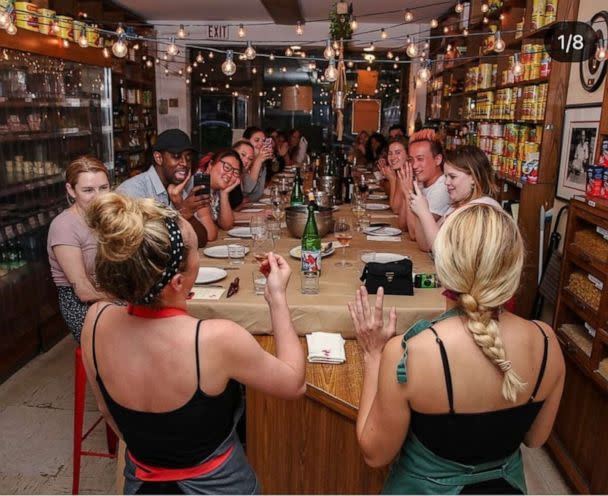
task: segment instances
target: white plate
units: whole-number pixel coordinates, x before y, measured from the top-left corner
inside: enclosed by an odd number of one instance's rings
[[[367,203],[365,207],[366,207],[367,210],[372,210],[377,211],[386,210],[390,208],[389,205],[385,204],[373,203]]]
[[[371,193],[373,194],[369,194],[368,198],[371,200],[384,200],[388,198],[388,196],[384,193]]]
[[[294,258],[299,259],[301,258],[301,246],[294,246],[289,252],[290,256]],[[335,251],[335,243],[330,250],[326,251],[322,251],[322,258],[332,255]],[[329,243],[322,242],[322,250],[324,250],[328,244]]]
[[[203,253],[210,258],[228,258],[228,245],[219,245],[217,246],[208,247],[203,250]],[[245,256],[249,252],[249,248],[245,247]]]
[[[241,238],[252,238],[251,228],[249,227],[235,227],[227,232],[228,235],[232,237]]]
[[[204,284],[213,282],[221,280],[227,276],[227,272],[221,268],[211,267],[200,267],[196,281],[197,284]]]
[[[401,229],[387,226],[382,228],[376,227],[368,227],[364,229],[363,233],[373,236],[396,236],[402,233]]]
[[[376,252],[374,262],[381,263],[385,263],[399,261],[410,257],[393,253]],[[361,259],[364,263],[368,263],[370,260],[370,254],[361,255]]]

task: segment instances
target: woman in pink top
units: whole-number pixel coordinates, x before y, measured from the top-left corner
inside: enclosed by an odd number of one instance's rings
[[[426,246],[432,247],[438,232],[446,218],[458,208],[470,203],[481,203],[490,205],[497,208],[501,208],[499,203],[493,198],[498,190],[494,180],[494,172],[485,153],[476,146],[468,145],[463,145],[454,150],[447,153],[444,167],[445,183],[450,199],[450,208],[444,215],[436,221],[430,211],[427,199],[421,192],[415,180],[414,188],[409,197],[411,211],[419,218],[422,228],[422,232],[416,234],[424,237]]]
[[[81,156],[72,161],[66,170],[66,189],[69,203],[72,205],[55,218],[50,225],[47,243],[47,249],[52,276],[58,292],[60,310],[64,319],[78,344],[82,327],[89,305],[96,301],[109,298],[109,296],[95,287],[95,258],[97,250],[97,239],[84,221],[85,210],[95,197],[110,191],[109,173],[102,161],[90,156]]]

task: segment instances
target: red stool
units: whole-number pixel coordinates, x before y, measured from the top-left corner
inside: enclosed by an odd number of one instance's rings
[[[108,448],[108,453],[103,453],[88,451],[82,449],[82,443],[94,429],[103,419],[101,415],[87,432],[83,435],[86,383],[86,374],[82,359],[81,347],[77,347],[75,351],[75,393],[74,416],[73,449],[73,475],[72,494],[79,494],[80,465],[82,456],[92,456],[108,458],[116,458],[116,454],[118,439],[111,427],[106,422],[106,436]]]

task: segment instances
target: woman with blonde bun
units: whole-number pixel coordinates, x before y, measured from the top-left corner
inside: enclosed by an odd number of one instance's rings
[[[501,494],[526,493],[520,446],[539,447],[548,439],[559,406],[564,380],[564,360],[554,333],[545,323],[531,322],[501,309],[519,287],[524,255],[523,242],[514,220],[501,210],[481,203],[460,208],[447,218],[434,243],[436,271],[446,291],[448,311],[432,321],[419,321],[402,336],[396,337],[396,312],[391,309],[387,325],[383,319],[383,291],[379,289],[374,308],[370,308],[364,286],[357,293],[355,302],[349,305],[358,340],[364,354],[364,381],[357,423],[358,440],[367,463],[373,466],[386,465],[395,459],[384,488],[384,493],[435,494]]]
[[[99,239],[96,261],[97,279],[100,287],[129,303],[123,306],[103,302],[92,305],[85,320],[82,335],[83,358],[88,378],[101,411],[127,445],[124,492],[128,494],[168,494],[191,493],[255,494],[261,491],[255,474],[248,463],[234,428],[244,409],[240,383],[281,398],[297,398],[305,392],[304,355],[291,321],[286,299],[290,268],[281,256],[269,253],[265,297],[268,302],[277,356],[265,352],[244,328],[232,321],[215,319],[202,321],[188,315],[186,302],[198,274],[199,264],[196,235],[192,227],[174,212],[150,199],[131,199],[115,193],[109,193],[90,204],[87,220]]]

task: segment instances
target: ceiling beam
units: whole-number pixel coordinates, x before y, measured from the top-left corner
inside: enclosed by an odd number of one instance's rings
[[[299,0],[260,0],[275,24],[282,25],[294,25],[299,21],[303,21],[304,18],[300,6]]]

